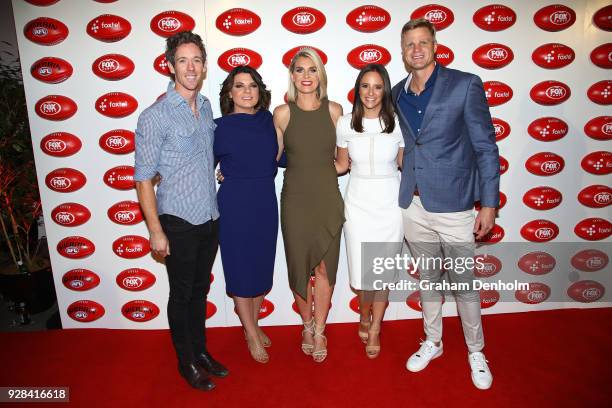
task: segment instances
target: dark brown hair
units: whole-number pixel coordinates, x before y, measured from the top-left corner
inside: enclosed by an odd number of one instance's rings
[[[257,85],[259,90],[259,99],[255,107],[256,110],[263,109],[268,110],[271,100],[271,93],[263,82],[261,75],[252,67],[240,65],[234,68],[228,75],[221,85],[221,89],[219,94],[221,111],[223,116],[233,113],[234,109],[234,102],[229,96],[234,83],[235,76],[241,73],[245,73],[249,74]]]
[[[370,72],[375,72],[379,74],[383,81],[383,93],[381,110],[379,115],[379,119],[382,123],[383,127],[383,133],[392,133],[395,127],[394,111],[391,93],[391,88],[389,76],[384,66],[379,64],[369,64],[362,68],[356,80],[354,90],[354,100],[352,112],[351,128],[360,133],[363,133],[363,121],[364,109],[363,104],[359,95],[359,89],[363,76]]]
[[[413,19],[409,21],[402,27],[401,34],[402,37],[407,32],[411,30],[423,27],[429,30],[435,42],[436,34],[436,30],[434,25],[429,21],[423,18],[418,19]]]
[[[202,40],[200,36],[190,31],[184,31],[175,34],[168,38],[167,37],[166,44],[165,57],[168,62],[174,66],[175,62],[175,54],[177,49],[180,45],[192,43],[196,45],[202,51],[203,62],[207,61],[206,60],[206,51]],[[175,80],[175,74],[169,73],[173,81]]]

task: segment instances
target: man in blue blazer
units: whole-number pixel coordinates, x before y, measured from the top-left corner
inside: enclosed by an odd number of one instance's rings
[[[499,155],[495,140],[495,134],[481,79],[475,75],[443,67],[435,62],[436,43],[434,26],[428,20],[416,19],[408,22],[402,29],[401,42],[403,60],[410,75],[395,86],[392,91],[405,144],[399,204],[402,209],[405,234],[412,256],[464,258],[473,256],[475,238],[482,238],[493,228],[499,199]],[[466,343],[469,351],[468,358],[473,384],[480,389],[488,389],[492,383],[492,377],[483,352],[484,340],[481,322],[479,291],[473,289],[473,269],[464,270],[457,267],[448,271],[450,282],[466,282],[471,289],[454,291]],[[407,369],[414,372],[424,369],[430,361],[442,354],[442,293],[428,287],[427,282],[441,282],[444,268],[420,267],[420,291],[426,339],[418,351],[407,360]],[[475,217],[474,202],[479,200],[482,208]]]

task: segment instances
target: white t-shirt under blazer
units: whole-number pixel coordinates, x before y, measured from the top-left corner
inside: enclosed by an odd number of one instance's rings
[[[377,276],[373,274],[372,265],[365,265],[362,269],[362,243],[387,243],[387,245],[368,246],[378,253],[392,256],[400,251],[403,238],[402,216],[398,201],[400,175],[396,160],[399,149],[404,147],[404,140],[396,118],[393,133],[382,133],[383,127],[379,119],[363,119],[363,134],[351,129],[352,114],[348,113],[339,119],[336,130],[338,147],[347,148],[351,162],[350,177],[344,198],[345,208],[345,216],[344,233],[348,259],[350,282],[351,287],[360,290],[374,290],[372,283]],[[386,271],[381,277],[386,282],[390,278]]]

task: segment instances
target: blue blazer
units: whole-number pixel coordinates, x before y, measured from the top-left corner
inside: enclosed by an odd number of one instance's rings
[[[392,93],[405,143],[399,201],[400,208],[408,208],[412,201],[415,186],[418,186],[419,195],[425,209],[430,212],[458,212],[473,208],[474,202],[480,200],[482,206],[497,208],[499,201],[499,155],[495,139],[495,134],[482,82],[478,76],[440,66],[430,101],[427,107],[419,134],[414,134],[405,116],[399,108],[399,98],[405,87],[407,77],[392,88]]]

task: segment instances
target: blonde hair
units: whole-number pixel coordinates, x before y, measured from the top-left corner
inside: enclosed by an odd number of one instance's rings
[[[327,77],[324,65],[318,53],[313,48],[305,47],[296,53],[294,57],[293,57],[289,66],[289,72],[288,85],[287,100],[290,102],[296,102],[298,92],[291,75],[294,71],[297,60],[302,57],[311,59],[314,63],[317,70],[317,74],[319,82],[317,90],[317,96],[319,100],[327,97]]]

